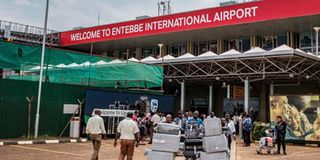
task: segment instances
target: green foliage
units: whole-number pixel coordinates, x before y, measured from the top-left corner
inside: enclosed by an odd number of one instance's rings
[[[253,127],[253,134],[252,138],[255,140],[261,140],[259,139],[268,135],[266,134],[265,131],[266,130],[270,128],[270,124],[263,123],[259,122],[254,122]]]

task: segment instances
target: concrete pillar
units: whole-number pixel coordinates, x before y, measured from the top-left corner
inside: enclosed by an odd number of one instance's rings
[[[185,103],[184,105],[185,99],[185,82],[183,82],[185,81],[181,82],[180,86],[181,84],[181,89],[180,93],[181,91],[180,96],[180,109],[183,113],[184,109],[184,107]]]
[[[262,122],[266,122],[267,118],[267,113],[266,115],[267,107],[267,99],[266,88],[266,84],[267,83],[263,82],[260,87],[261,87],[260,92],[260,119]]]
[[[115,58],[119,58],[120,54],[120,52],[117,48],[114,52],[114,56]]]
[[[272,84],[270,84],[270,96],[274,95],[274,85]]]
[[[162,48],[162,54],[165,56],[169,54],[168,51],[168,45],[164,44],[164,46]]]
[[[213,87],[211,84],[209,87],[209,100],[208,113],[210,114],[213,110]]]
[[[230,85],[227,85],[227,98],[230,99]]]
[[[245,92],[244,99],[244,110],[248,115],[249,109],[249,88],[250,90],[249,86],[249,82],[247,78],[244,82],[244,88]]]
[[[257,43],[256,36],[252,35],[254,36],[250,36],[250,47],[252,47],[250,48],[257,47]]]
[[[135,58],[139,60],[141,59],[142,49],[143,48],[136,48],[136,53]]]
[[[217,50],[218,54],[220,54],[224,52],[224,43],[222,38],[218,38],[220,39],[217,39]]]
[[[187,42],[187,53],[189,53],[193,54],[193,43],[191,42]]]
[[[290,38],[291,34],[290,33],[292,32],[287,32],[287,45],[290,46]]]

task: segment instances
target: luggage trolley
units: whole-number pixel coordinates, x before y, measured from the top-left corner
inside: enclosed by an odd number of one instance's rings
[[[268,155],[269,154],[271,153],[275,154],[277,153],[276,140],[276,134],[275,129],[269,129],[265,131],[268,136],[264,137],[261,138],[259,142],[259,145],[256,150],[257,154],[261,154],[262,152],[262,150],[267,150]]]
[[[202,138],[204,134],[204,132],[203,127],[198,125],[197,122],[192,122],[188,123],[185,131],[184,140],[184,147],[183,154],[186,160],[194,160],[198,159],[199,155],[199,151],[201,151],[203,150],[202,143]]]

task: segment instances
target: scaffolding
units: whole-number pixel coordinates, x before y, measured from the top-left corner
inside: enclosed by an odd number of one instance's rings
[[[43,28],[28,25],[12,22],[1,20],[0,21],[0,38],[11,40],[14,40],[27,42],[41,44],[42,42],[44,30]],[[48,29],[47,31],[46,42],[47,45],[56,46],[60,45],[59,44],[59,32],[57,31],[52,30]]]

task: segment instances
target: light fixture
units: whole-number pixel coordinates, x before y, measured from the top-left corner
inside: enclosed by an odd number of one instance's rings
[[[311,77],[308,75],[307,74],[306,79],[309,79]]]
[[[227,86],[226,82],[223,82],[222,88],[226,88]]]
[[[214,78],[218,81],[220,80],[220,77],[218,77]]]
[[[294,77],[294,74],[293,73],[289,73],[289,77],[292,78]]]

